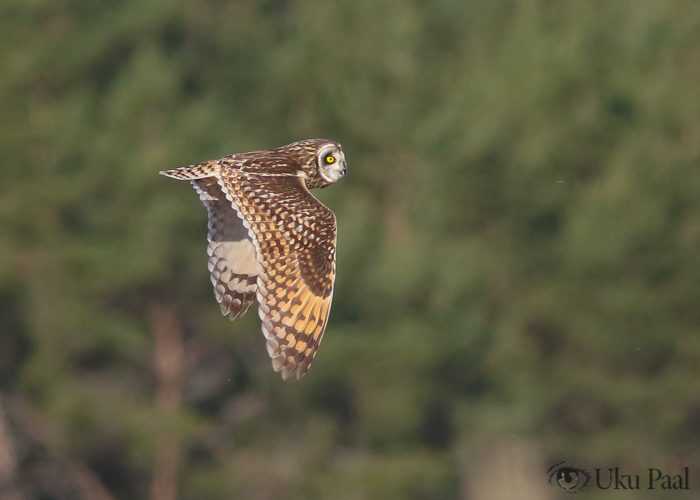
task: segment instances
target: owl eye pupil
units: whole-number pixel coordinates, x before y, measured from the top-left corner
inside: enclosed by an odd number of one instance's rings
[[[330,164],[330,163],[334,163],[335,159],[333,156],[330,155],[326,157],[326,162]]]

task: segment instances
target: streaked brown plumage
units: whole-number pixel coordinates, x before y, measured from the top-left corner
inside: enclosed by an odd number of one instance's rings
[[[285,380],[293,374],[299,379],[305,374],[311,364],[326,327],[332,298],[335,275],[336,215],[311,195],[308,189],[328,187],[346,173],[346,161],[340,144],[324,139],[311,139],[268,150],[231,155],[198,164],[160,172],[164,176],[191,181],[208,211],[209,217],[208,249],[211,278],[222,313],[232,320],[246,312],[256,297],[259,304],[259,315],[274,369],[281,372]]]

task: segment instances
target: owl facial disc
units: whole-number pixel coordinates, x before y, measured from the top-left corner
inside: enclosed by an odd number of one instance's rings
[[[343,152],[334,144],[328,144],[320,149],[317,156],[317,162],[321,176],[329,183],[334,183],[344,176],[347,168],[346,161]]]

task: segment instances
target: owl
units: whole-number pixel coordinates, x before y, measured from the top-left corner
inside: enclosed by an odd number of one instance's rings
[[[208,212],[208,264],[215,295],[223,314],[232,320],[244,314],[256,298],[263,331],[273,367],[285,380],[294,374],[299,380],[309,369],[327,324],[334,288],[337,225],[335,214],[312,195],[308,189],[328,187],[345,175],[347,166],[340,143],[324,139],[310,139],[268,150],[229,155],[218,159],[170,170],[160,171],[162,175],[191,182]]]

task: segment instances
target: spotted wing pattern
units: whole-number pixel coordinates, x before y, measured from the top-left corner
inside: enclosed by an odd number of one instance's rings
[[[252,238],[261,267],[257,281],[257,296],[263,333],[267,340],[267,348],[275,370],[280,371],[285,379],[294,374],[300,379],[309,369],[325,329],[330,310],[335,276],[336,221],[333,213],[308,192],[300,173],[269,175],[241,171],[235,168],[221,168],[219,182],[227,198],[233,205]]]

